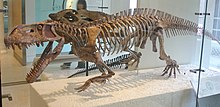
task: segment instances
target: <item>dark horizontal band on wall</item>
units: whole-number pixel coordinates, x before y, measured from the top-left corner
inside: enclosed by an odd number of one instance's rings
[[[210,15],[210,13],[195,13],[195,15]]]

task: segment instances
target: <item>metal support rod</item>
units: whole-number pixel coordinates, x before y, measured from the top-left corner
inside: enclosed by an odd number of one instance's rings
[[[65,5],[66,0],[63,0],[62,7],[62,9],[65,9],[66,8]]]
[[[1,82],[0,87],[1,85],[0,92],[1,96],[3,99],[2,94],[2,88],[1,75],[1,68],[0,70],[0,84]],[[0,106],[2,107],[2,98],[0,102],[1,105]],[[0,60],[0,69],[1,67],[1,58]],[[0,57],[1,57],[1,56],[0,55]]]
[[[204,41],[205,37],[204,38],[205,34],[206,24],[205,26],[206,22],[206,20],[207,14],[204,15],[203,30],[202,35],[202,39],[201,50],[200,61],[199,68],[198,83],[197,89],[196,100],[196,107],[199,107],[199,93],[200,89],[201,75],[202,69],[201,71],[202,66],[203,56],[204,45]],[[209,0],[206,0],[205,8],[205,12],[206,14],[207,13],[208,1]]]
[[[1,52],[0,54],[0,95],[2,98],[2,86],[1,73]],[[0,1],[0,8],[3,8],[3,1]],[[2,100],[1,98],[0,105],[2,107],[3,105],[2,104]],[[0,9],[0,12],[3,12],[3,9]],[[1,20],[1,24],[5,21]],[[1,18],[3,18],[3,15],[1,15]],[[2,30],[3,32],[5,31],[3,30]],[[2,29],[4,29],[3,27]],[[1,36],[3,36],[2,34]],[[1,50],[1,49],[0,48],[0,50]]]
[[[55,4],[55,0],[53,0],[52,6],[53,4],[52,8],[53,12],[55,10],[55,6],[54,8]]]
[[[88,73],[88,65],[89,67],[87,60],[86,62],[86,76],[90,75]]]
[[[104,6],[103,0],[102,0],[102,8]],[[102,13],[104,11],[103,8],[102,9]]]

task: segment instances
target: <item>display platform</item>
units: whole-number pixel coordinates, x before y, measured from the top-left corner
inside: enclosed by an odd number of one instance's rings
[[[201,72],[200,87],[199,96],[198,96],[200,99],[206,97],[211,97],[215,95],[216,95],[220,96],[220,87],[219,83],[220,79],[220,73],[218,69],[218,72],[215,68],[214,70],[203,68],[201,69],[205,71],[206,72]],[[191,64],[182,66],[181,64],[180,69],[182,71],[186,71],[185,74],[191,82],[195,92],[197,91],[198,83],[198,77],[199,71],[198,71],[195,73],[190,72],[188,71],[196,68],[199,68],[195,65],[189,65]]]
[[[162,72],[162,68],[158,68],[154,69],[143,70],[133,71],[126,71],[128,70],[120,71],[115,71],[116,75],[112,78],[105,84],[99,85],[101,84],[92,84],[86,91],[78,93],[73,89],[80,86],[88,79],[96,75],[91,75],[87,77],[83,76],[81,77],[77,77],[69,79],[63,79],[47,81],[40,82],[36,82],[31,84],[31,107],[195,107],[195,93],[192,87],[190,82],[186,76],[182,74],[177,74],[177,78],[172,78],[174,77],[169,78],[166,76],[160,76]]]

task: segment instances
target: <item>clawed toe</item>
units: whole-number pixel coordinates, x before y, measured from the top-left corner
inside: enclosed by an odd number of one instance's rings
[[[92,83],[96,83],[105,84],[107,79],[109,82],[109,78],[112,77],[113,74],[106,74],[108,75],[103,75],[94,77],[87,80],[87,81],[80,87],[74,89],[79,91],[77,92],[80,92],[86,90],[91,84]]]
[[[176,77],[176,69],[180,74],[179,67],[179,66],[176,61],[171,59],[169,55],[165,60],[166,60],[166,62],[167,66],[165,67],[161,76],[165,76],[163,75],[168,74],[168,78],[169,76],[170,78],[173,73],[175,79]]]
[[[178,65],[167,65],[163,71],[163,72],[161,76],[164,76],[164,75],[168,74],[168,77],[171,77],[172,74],[174,75],[174,78],[176,78],[176,70],[180,73],[179,69],[178,69],[179,66]],[[169,74],[168,73],[169,73]]]
[[[88,80],[81,86],[77,88],[73,88],[76,90],[78,91],[76,92],[80,92],[83,91],[89,87],[91,85],[92,81],[90,79]]]

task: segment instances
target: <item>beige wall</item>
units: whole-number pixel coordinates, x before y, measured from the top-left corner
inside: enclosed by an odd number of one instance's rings
[[[4,48],[4,43],[3,45],[4,41],[3,43],[4,33],[4,25],[3,16],[3,12],[1,12],[0,15],[0,50],[3,50]],[[0,9],[4,8],[3,7],[3,3],[2,0],[0,0]]]
[[[13,27],[19,24],[22,24],[22,0],[8,0],[9,10],[9,31],[11,31]]]
[[[8,0],[9,11],[8,11],[9,13],[8,20],[9,24],[8,22],[9,33],[16,25],[22,24],[22,0]],[[25,65],[26,63],[26,58],[24,57],[25,55],[25,49],[23,49],[21,50],[16,47],[14,51],[14,56],[15,54],[16,59],[18,59],[19,63],[20,61],[22,65]]]

